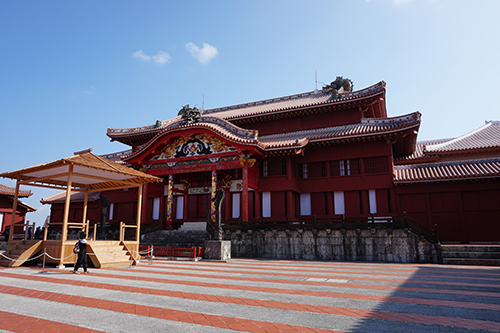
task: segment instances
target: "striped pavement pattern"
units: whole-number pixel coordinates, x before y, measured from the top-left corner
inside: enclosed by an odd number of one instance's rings
[[[494,267],[377,263],[234,259],[229,262],[194,261],[157,260],[142,262],[133,268],[90,269],[90,274],[71,275],[71,267],[61,270],[50,268],[43,273],[41,267],[0,268],[0,332],[263,332],[489,332],[500,332],[500,267]]]

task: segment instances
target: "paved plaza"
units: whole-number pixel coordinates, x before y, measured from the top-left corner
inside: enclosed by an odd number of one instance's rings
[[[158,258],[151,262],[143,260],[138,266],[107,269],[90,269],[90,274],[71,274],[71,267],[64,269],[47,268],[43,274],[41,267],[0,268],[0,332],[250,332],[445,332],[500,332],[500,267],[492,267],[378,263],[234,259],[228,262],[162,260]]]

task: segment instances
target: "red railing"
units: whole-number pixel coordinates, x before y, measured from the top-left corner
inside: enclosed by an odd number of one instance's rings
[[[153,256],[170,257],[184,257],[193,258],[202,257],[204,254],[204,248],[202,247],[185,248],[171,247],[153,246]],[[151,246],[139,246],[139,252],[144,256],[149,256],[150,252]]]

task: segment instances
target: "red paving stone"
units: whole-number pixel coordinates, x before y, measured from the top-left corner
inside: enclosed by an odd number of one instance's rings
[[[488,321],[416,314],[398,313],[368,310],[343,308],[327,306],[296,304],[292,303],[260,300],[258,304],[263,307],[299,311],[303,311],[346,316],[396,321],[401,321],[425,324],[434,324],[474,329],[492,329],[500,331],[500,323],[493,323]],[[67,303],[82,306],[86,306],[92,302],[96,303],[100,300],[87,297],[74,296],[67,298],[64,294],[48,292],[42,292],[25,288],[21,288],[4,286],[0,286],[0,293],[10,294],[43,299],[49,301]],[[112,302],[110,309],[111,311],[128,313],[144,316],[149,316],[150,309],[154,312],[158,313],[159,308],[120,302]],[[176,310],[175,313],[178,321],[188,323],[211,325],[205,321],[195,321],[189,312]],[[244,298],[228,297],[218,297],[218,301],[226,303],[247,305],[251,303],[255,304],[255,300],[248,300]],[[224,317],[224,322],[229,328],[244,331],[249,331],[239,322],[238,318]],[[41,278],[46,279],[47,282],[68,284],[75,281],[63,279],[52,279],[44,277],[35,277],[23,275],[24,277],[36,279]],[[187,293],[177,292],[175,297],[197,299],[193,293]],[[53,323],[45,328],[50,330],[61,327],[58,323]],[[107,284],[94,283],[97,287],[107,289]],[[193,313],[197,318],[201,318],[203,314]],[[277,327],[283,331],[285,327]],[[292,330],[287,327],[285,331]]]
[[[131,307],[137,307],[141,310],[136,311],[136,315],[145,316],[149,316],[150,311],[155,312],[162,311],[163,315],[163,319],[171,320],[175,320],[180,322],[196,324],[208,326],[215,326],[208,320],[210,317],[204,317],[208,319],[205,321],[196,323],[189,312],[185,311],[172,310],[176,315],[166,316],[162,309],[157,307],[145,306],[121,302],[112,302],[110,311],[129,313]],[[37,297],[37,293],[31,293],[32,290],[23,288],[0,286],[0,293],[45,299],[47,295],[55,295],[59,297],[54,298],[53,302],[59,302],[58,300],[62,294],[46,292],[42,293],[43,297]],[[223,316],[218,316],[218,318],[225,323],[227,327],[245,332],[259,332],[259,330],[253,331],[246,328],[238,321],[241,319]],[[21,316],[16,315],[16,317],[10,319],[0,327],[2,329],[14,331],[12,326],[18,325]],[[64,324],[54,322],[50,322],[42,332],[59,332],[64,325]],[[258,326],[266,324],[276,327],[282,324],[266,323],[259,321],[252,321]],[[298,326],[286,325],[297,332],[303,328]],[[325,332],[342,333],[342,332],[331,330],[325,330]],[[66,301],[65,303],[75,305],[75,303]],[[202,313],[196,315],[205,316]]]
[[[364,277],[349,276],[349,280],[370,281],[385,282],[404,283],[427,284],[433,284],[455,286],[488,287],[499,287],[500,279],[487,279],[489,280],[496,281],[499,283],[487,284],[458,282],[423,280],[419,280],[415,279],[415,275],[409,274],[380,274],[378,275],[398,276],[404,276],[412,279],[411,280],[405,279],[396,279],[376,278],[372,276],[377,275],[366,272],[360,272],[351,271],[347,272],[334,272],[337,274],[362,275],[366,276],[368,274],[372,275],[368,278]],[[261,273],[262,269],[258,271],[248,271],[238,270],[233,272],[240,274],[255,275],[278,276],[298,277],[309,278],[338,279],[347,279],[343,276],[324,275],[329,272],[321,271],[313,271],[317,273],[323,273],[323,275],[300,274],[282,273],[273,273],[269,270]],[[228,269],[203,269],[203,272],[222,273],[228,273]],[[161,265],[160,268],[171,269],[183,269],[177,266]],[[461,279],[469,279],[465,277],[448,277],[447,275],[446,279],[460,278]],[[194,267],[189,269],[190,272],[201,268]],[[278,267],[271,270],[274,271],[278,270]],[[443,276],[433,276],[436,277],[443,278]],[[419,278],[425,276],[418,275]],[[485,280],[485,279],[478,278],[478,279]],[[188,268],[183,268],[187,270]]]
[[[490,281],[495,281],[500,282],[500,276],[496,273],[491,273],[477,272],[470,270],[462,270],[460,275],[453,275],[448,271],[439,271],[431,270],[423,271],[419,269],[413,269],[409,270],[403,269],[392,269],[394,273],[390,273],[391,269],[376,269],[369,265],[355,266],[344,265],[340,268],[331,265],[317,266],[322,268],[321,270],[315,269],[302,269],[298,270],[297,266],[289,265],[282,265],[268,266],[261,263],[257,263],[253,265],[260,271],[272,271],[281,270],[288,272],[290,268],[295,268],[296,271],[326,274],[338,274],[361,275],[366,275],[366,271],[370,271],[373,275],[396,276],[406,277],[433,278],[460,279]],[[206,270],[202,267],[217,267],[234,269],[234,272],[240,273],[238,264],[229,264],[221,265],[217,263],[200,262],[196,262],[194,268]],[[158,266],[163,268],[180,269],[186,268],[185,264],[169,261],[167,265],[162,265],[165,261],[160,259],[156,261],[154,266]],[[147,267],[143,263],[138,266]],[[317,267],[314,265],[309,265],[306,267]],[[249,264],[241,267],[248,268]],[[194,267],[189,267],[189,270],[193,270]],[[266,273],[256,273],[260,274],[271,275]],[[318,277],[325,277],[325,275],[315,276]],[[492,277],[485,277],[482,275],[487,275]],[[425,272],[434,274],[423,274]],[[251,274],[256,274],[253,270]],[[348,269],[351,267],[356,270]],[[469,276],[471,275],[480,275],[478,276]],[[306,276],[312,277],[310,274]],[[462,274],[467,272],[467,275]],[[278,273],[278,275],[283,275]],[[285,275],[290,276],[290,274]]]
[[[372,271],[380,271],[380,265],[364,265],[360,268],[366,272],[335,271],[308,269],[288,269],[296,266],[290,265],[286,268],[277,265],[271,267],[269,272],[261,265],[253,264],[258,271],[249,271],[248,267],[241,270],[233,265],[223,265],[206,262],[203,266],[196,263],[188,267],[174,262],[168,266],[161,264],[152,267],[163,271],[147,270],[145,264],[133,269],[112,269],[118,272],[157,274],[166,274],[173,269],[187,269],[201,273],[173,273],[178,277],[210,277],[222,280],[234,280],[252,282],[280,283],[285,286],[290,285],[331,286],[345,288],[356,288],[365,290],[410,291],[419,293],[418,298],[353,294],[235,285],[220,283],[210,283],[149,277],[127,276],[102,272],[95,270],[92,275],[117,280],[112,283],[100,283],[37,275],[17,274],[11,270],[7,271],[0,270],[0,277],[10,277],[59,284],[64,284],[125,292],[147,294],[195,300],[206,302],[214,302],[324,314],[399,322],[403,322],[495,331],[500,331],[500,322],[492,321],[429,315],[336,307],[233,297],[125,286],[119,284],[119,280],[149,281],[160,283],[165,287],[171,284],[261,292],[308,296],[330,297],[387,303],[388,302],[496,311],[500,313],[500,304],[475,303],[444,300],[426,299],[425,294],[436,294],[484,296],[499,298],[500,292],[442,289],[443,282],[453,286],[483,288],[495,288],[500,291],[500,283],[479,283],[489,281],[500,281],[496,275],[491,274],[486,278],[463,276],[454,277],[455,282],[443,281],[414,280],[416,278],[431,277],[437,279],[451,279],[448,274],[455,272],[454,269],[447,271],[442,267],[443,275],[434,271],[429,275],[415,275],[396,272],[387,274],[377,273],[370,274],[370,267],[378,267]],[[87,297],[82,297],[16,287],[0,286],[0,293],[43,299],[49,302],[68,303],[118,312],[200,325],[234,329],[249,332],[334,332],[334,331],[215,315],[103,300]],[[332,283],[278,279],[253,278],[225,275],[220,273],[230,273],[284,277],[320,277],[326,279],[334,278],[375,282],[412,283],[427,285],[439,285],[440,289],[425,287],[384,286],[371,284]],[[7,327],[15,322],[21,328],[34,326],[33,319],[24,319],[20,322],[16,314],[6,319],[3,323]],[[47,323],[43,329],[49,331],[55,330],[64,331],[73,329],[61,323]],[[311,266],[336,270],[338,263],[323,264],[314,262]],[[404,276],[408,278],[404,280],[391,278],[371,278],[371,275]],[[324,274],[320,275],[295,274],[295,271]],[[482,271],[461,269],[469,275]],[[385,269],[390,267],[401,268],[397,265],[382,265]],[[357,267],[355,263],[342,267]],[[346,275],[333,277],[332,273]],[[359,278],[358,274],[363,274],[368,277]],[[202,272],[219,273],[207,275]],[[200,271],[205,266],[211,268]],[[214,269],[222,266],[227,269]],[[416,268],[409,267],[409,271]]]
[[[0,311],[0,329],[3,330],[12,332],[27,333],[54,332],[58,333],[71,332],[91,332],[98,333],[102,331],[88,329],[73,325],[66,324],[38,318],[16,314],[10,312]]]
[[[432,299],[386,296],[381,296],[358,294],[353,294],[326,292],[313,292],[301,291],[298,294],[296,290],[289,289],[269,288],[258,288],[252,287],[252,291],[275,293],[297,294],[311,296],[343,298],[384,302],[389,302],[438,306],[489,310],[496,311],[500,311],[500,304],[479,303],[454,301]],[[138,293],[159,295],[173,297],[206,301],[220,302],[260,306],[264,306],[257,300],[240,298],[236,300],[230,297],[226,297],[192,293],[170,292],[165,290],[142,288],[120,288],[120,289]],[[53,283],[60,283],[76,285],[87,285],[86,282],[77,283],[73,280],[63,279],[54,279],[38,276],[32,276],[12,273],[8,274],[0,273],[0,276],[9,276],[38,281],[43,281]],[[113,284],[93,283],[92,288],[113,289],[117,289],[117,286]],[[100,274],[98,275],[115,278],[128,278],[123,276]],[[156,282],[167,283],[175,283],[179,280],[162,280]],[[230,289],[230,285],[223,285],[218,288]],[[239,286],[238,290],[251,290],[243,286]],[[59,298],[65,298],[70,296],[60,294]],[[92,306],[98,300],[95,300],[87,306]],[[88,300],[79,300],[76,302],[88,302]],[[192,285],[201,285],[198,283],[192,283]],[[462,294],[462,291],[458,291],[457,294]],[[49,298],[57,297],[53,295]],[[499,293],[496,297],[500,297]],[[212,288],[216,286],[211,285]]]

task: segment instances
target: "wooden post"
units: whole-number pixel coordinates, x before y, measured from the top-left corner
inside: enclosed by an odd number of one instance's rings
[[[142,198],[143,184],[140,184],[138,188],[138,194],[137,207],[136,226],[136,241],[139,242],[140,240],[140,230],[141,216],[142,216],[141,212],[142,202]]]
[[[64,268],[63,262],[62,258],[64,258],[64,243],[67,237],[67,228],[68,224],[69,212],[71,197],[72,178],[73,174],[73,164],[69,164],[69,169],[67,185],[66,192],[66,197],[64,210],[63,221],[60,246],[60,253],[59,268]]]
[[[43,240],[46,241],[47,239],[48,230],[49,224],[49,217],[47,217],[45,221],[44,228],[44,233]]]
[[[85,227],[85,233],[87,234],[87,238],[89,235],[89,227],[90,221],[88,220],[86,220]]]
[[[18,178],[16,182],[16,186],[12,211],[11,221],[9,234],[8,247],[9,249],[12,245],[13,246],[12,242],[15,229],[14,227],[15,223],[16,214],[18,201],[18,197],[20,185],[20,179]]]
[[[88,193],[87,189],[86,189],[84,197],[83,209],[83,213],[82,222],[85,223],[87,219],[88,200]],[[87,234],[88,236],[88,230],[86,230]]]
[[[23,224],[24,232],[24,240],[28,240],[28,234],[29,224],[29,220],[27,221]]]

